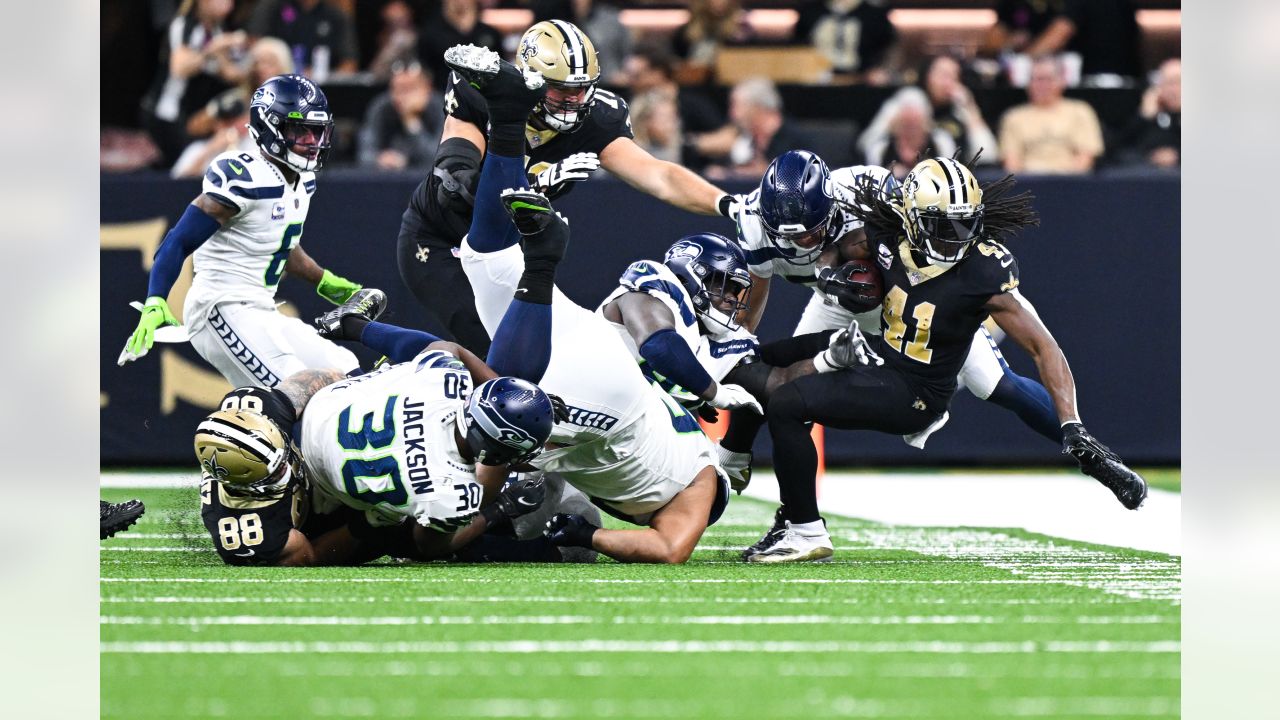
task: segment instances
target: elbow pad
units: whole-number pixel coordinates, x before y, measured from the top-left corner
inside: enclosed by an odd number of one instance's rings
[[[711,385],[713,380],[704,367],[700,364],[692,351],[675,330],[667,328],[658,331],[649,336],[639,348],[640,354],[650,365],[654,371],[673,381],[692,393],[701,396]]]
[[[437,150],[432,171],[432,183],[434,187],[435,198],[440,207],[460,214],[469,215],[475,201],[475,192],[478,184],[482,159],[479,149],[469,141],[462,138],[451,138],[442,142]]]

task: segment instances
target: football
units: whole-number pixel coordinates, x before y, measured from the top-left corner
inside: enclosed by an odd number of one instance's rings
[[[884,287],[881,271],[873,259],[850,261],[839,267],[835,276],[838,283],[848,286],[847,292],[833,292],[834,288],[828,287],[827,294],[832,296],[844,307],[855,312],[862,312],[873,309],[882,302],[884,295]]]

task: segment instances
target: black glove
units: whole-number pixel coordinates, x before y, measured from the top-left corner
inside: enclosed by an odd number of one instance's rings
[[[701,420],[710,424],[715,424],[718,420],[718,410],[713,406],[707,403],[702,403],[696,407],[697,414]]]
[[[499,494],[495,502],[481,509],[481,513],[491,527],[497,524],[503,519],[512,519],[533,512],[542,504],[546,495],[546,487],[543,474],[539,473],[536,477],[526,476],[507,484]]]
[[[863,312],[871,310],[880,305],[882,301],[878,294],[874,284],[852,280],[852,274],[870,272],[869,268],[859,262],[851,262],[836,268],[822,268],[817,275],[817,285],[819,290],[836,299],[841,306],[852,312]]]
[[[601,528],[592,524],[581,515],[560,513],[553,516],[547,523],[544,536],[554,544],[560,546],[574,546],[592,549],[592,540],[595,532]]]
[[[553,407],[553,415],[555,422],[563,423],[570,421],[570,416],[567,405],[561,397],[554,394],[546,393],[551,402]]]
[[[1063,425],[1063,454],[1069,454],[1083,467],[1093,466],[1107,460],[1115,462],[1122,462],[1118,456],[1095,438],[1078,422],[1072,422]]]

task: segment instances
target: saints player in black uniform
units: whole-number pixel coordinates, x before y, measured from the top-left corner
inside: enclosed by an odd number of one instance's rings
[[[784,562],[828,559],[834,551],[816,506],[816,453],[809,430],[811,421],[836,429],[866,429],[901,435],[924,432],[942,418],[958,385],[956,379],[978,328],[989,316],[1032,356],[1064,430],[1064,451],[1077,459],[1082,471],[1106,485],[1128,509],[1136,509],[1147,496],[1146,482],[1082,427],[1076,407],[1074,381],[1063,353],[1028,301],[1020,295],[1017,259],[999,240],[1036,221],[1028,194],[1010,195],[1012,176],[982,189],[968,168],[951,158],[931,158],[915,166],[894,195],[865,183],[848,209],[866,222],[866,252],[881,267],[885,292],[880,336],[868,339],[877,358],[870,365],[803,377],[778,389],[771,398],[767,413],[783,507],[772,531],[745,555],[751,562]]]
[[[528,118],[526,129],[526,167],[532,187],[552,198],[568,190],[571,182],[585,180],[599,165],[644,192],[686,210],[707,215],[728,215],[735,199],[680,165],[656,159],[634,142],[626,101],[596,86],[601,72],[593,43],[577,26],[562,20],[548,20],[532,25],[520,39],[515,65],[541,72],[550,89]],[[397,258],[402,279],[419,301],[447,327],[455,340],[481,357],[486,357],[490,340],[475,311],[473,293],[455,253],[470,224],[476,186],[486,147],[488,116],[485,99],[461,78],[451,72],[445,95],[446,122],[431,175],[418,186],[402,219]]]

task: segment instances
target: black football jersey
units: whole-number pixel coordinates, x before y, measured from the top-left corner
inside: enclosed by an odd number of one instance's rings
[[[589,115],[581,126],[572,132],[562,133],[552,130],[539,130],[530,125],[526,125],[526,168],[529,173],[537,173],[573,154],[584,152],[598,153],[619,137],[633,138],[628,107],[624,100],[611,92],[597,88],[592,99]],[[488,126],[487,103],[478,91],[451,72],[445,91],[445,112],[454,117],[472,123],[485,132]]]
[[[885,293],[881,322],[882,337],[875,347],[888,365],[904,373],[932,410],[940,413],[945,409],[957,386],[957,377],[967,357],[974,335],[989,315],[984,307],[993,296],[1013,290],[1019,284],[1018,265],[1012,253],[1002,245],[993,241],[977,241],[963,259],[949,268],[928,264],[912,252],[910,244],[901,236],[889,237],[870,238],[883,276]]]
[[[290,486],[281,497],[273,499],[260,499],[228,494],[221,484],[206,478],[201,485],[201,514],[203,522],[212,538],[215,549],[224,562],[233,565],[270,565],[275,563],[285,547],[291,530],[302,527],[307,518],[309,503],[306,484],[301,478]]]

